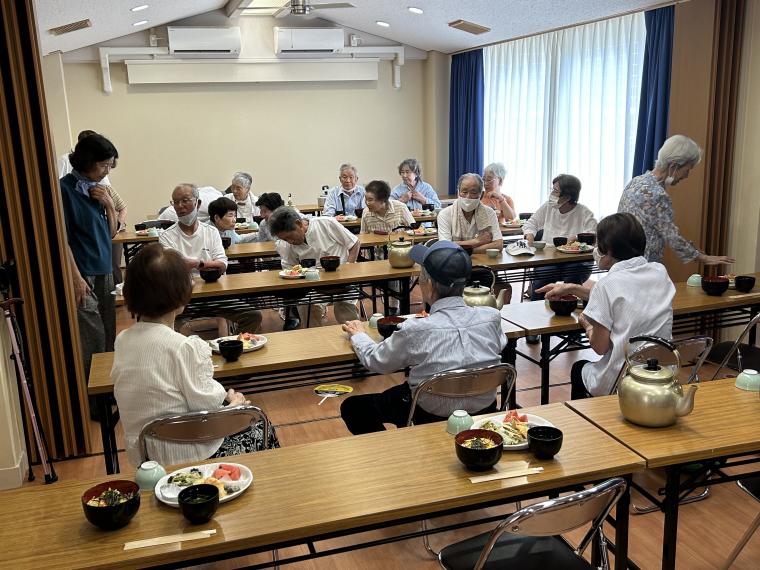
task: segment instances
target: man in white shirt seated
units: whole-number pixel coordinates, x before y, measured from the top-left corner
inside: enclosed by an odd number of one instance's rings
[[[198,212],[197,216],[200,222],[205,223],[209,222],[208,205],[216,199],[223,196],[221,192],[215,188],[210,186],[196,187],[198,192],[201,203]],[[178,220],[178,214],[173,204],[170,202],[169,206],[160,213],[158,219],[161,220],[169,220],[175,222]]]
[[[625,359],[625,346],[630,338],[642,335],[652,335],[667,339],[671,339],[673,317],[672,304],[675,288],[664,266],[656,262],[648,262],[644,256],[646,248],[646,235],[641,225],[633,215],[628,213],[617,213],[604,218],[598,225],[598,245],[594,252],[599,268],[610,270],[594,284],[590,281],[582,285],[564,283],[547,285],[542,291],[550,300],[569,293],[589,301],[578,321],[585,329],[592,349],[603,358],[594,362],[582,360],[575,362],[571,371],[571,398],[576,399],[609,394]]]
[[[346,399],[341,406],[341,415],[348,429],[355,435],[385,430],[384,423],[405,427],[410,409],[413,389],[423,380],[444,371],[493,365],[501,362],[501,354],[506,345],[506,337],[502,331],[500,311],[490,307],[468,307],[461,296],[472,269],[470,257],[460,246],[448,241],[440,241],[428,248],[419,244],[413,247],[411,257],[422,266],[419,283],[423,300],[431,306],[430,317],[406,320],[387,340],[377,343],[364,332],[363,323],[354,320],[343,326],[361,363],[373,373],[387,374],[411,367],[406,381],[381,393],[353,396]],[[421,394],[413,418],[415,424],[444,420],[456,409],[465,409],[473,415],[494,411],[496,407],[496,392],[467,398],[453,398]]]
[[[355,167],[351,164],[345,163],[340,166],[339,175],[340,185],[333,187],[328,193],[323,209],[323,215],[328,216],[334,216],[339,213],[347,215],[357,215],[356,209],[365,207],[365,190],[363,186],[357,185],[358,179],[358,173]]]
[[[487,249],[492,248],[503,249],[503,239],[496,212],[481,202],[484,192],[483,179],[477,174],[469,173],[461,176],[457,182],[458,197],[451,206],[444,209],[439,213],[437,221],[439,239],[452,241],[464,247],[472,247],[475,252],[483,252]]]
[[[302,218],[298,212],[292,208],[284,206],[274,211],[267,222],[272,235],[277,236],[276,248],[281,258],[282,269],[287,270],[307,259],[314,259],[319,268],[321,256],[338,256],[341,264],[356,262],[360,247],[359,239],[332,217],[324,217]],[[358,318],[356,301],[338,301],[333,304],[336,322],[341,323]],[[322,326],[326,317],[326,304],[312,304],[309,325]],[[306,306],[299,305],[298,310],[302,323],[307,322]]]
[[[195,276],[200,269],[217,269],[226,272],[228,260],[222,244],[220,233],[215,227],[199,221],[199,212],[202,201],[197,185],[183,182],[173,190],[171,203],[178,217],[177,223],[162,233],[158,241],[165,247],[178,251],[183,257]],[[261,312],[256,310],[226,311],[221,317],[237,323],[240,332],[256,332],[261,324]],[[224,336],[224,332],[220,326],[220,336]]]
[[[226,195],[226,197],[233,198],[237,206],[237,217],[245,218],[246,222],[252,222],[254,216],[260,216],[259,208],[256,205],[258,197],[251,191],[253,179],[250,174],[243,172],[237,172],[233,175],[229,191],[233,196]]]

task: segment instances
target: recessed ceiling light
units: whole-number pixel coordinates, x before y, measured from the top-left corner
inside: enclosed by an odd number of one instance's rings
[[[412,13],[420,15],[424,13],[424,12],[421,8],[415,7],[408,7],[408,11],[409,11]]]
[[[148,8],[150,6],[146,4],[143,5],[141,5],[131,8],[132,13],[133,12],[136,12],[144,10]]]
[[[143,25],[148,23],[148,20],[143,20],[135,22],[132,25],[136,27],[139,26]]]
[[[385,27],[390,27],[390,24],[386,22],[382,21],[376,21],[376,23],[378,26]]]

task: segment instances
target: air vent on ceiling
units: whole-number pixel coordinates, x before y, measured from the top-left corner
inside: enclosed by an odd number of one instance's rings
[[[448,23],[449,26],[472,34],[477,35],[485,33],[491,31],[491,29],[462,19],[460,19]]]
[[[89,19],[85,19],[79,21],[52,28],[47,31],[54,36],[59,36],[68,33],[90,27],[93,25]]]

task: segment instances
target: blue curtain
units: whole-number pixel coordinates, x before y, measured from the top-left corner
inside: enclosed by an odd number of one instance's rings
[[[449,195],[456,195],[456,184],[460,175],[470,172],[480,173],[483,167],[484,128],[483,130],[484,95],[483,50],[479,49],[452,56],[451,65],[449,155]]]
[[[672,48],[674,24],[674,5],[645,12],[647,36],[643,67],[637,134],[632,176],[637,176],[652,168],[656,159],[657,153],[667,137],[671,75]]]

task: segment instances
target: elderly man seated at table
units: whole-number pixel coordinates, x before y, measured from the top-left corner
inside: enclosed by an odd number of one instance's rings
[[[647,262],[645,255],[647,240],[642,226],[632,214],[618,213],[604,218],[598,225],[597,239],[598,245],[594,252],[599,267],[610,271],[595,284],[590,281],[582,285],[567,283],[548,285],[541,290],[550,300],[570,293],[589,301],[578,322],[584,327],[592,349],[603,358],[594,362],[579,360],[573,366],[571,372],[571,398],[576,399],[609,394],[625,359],[625,347],[629,338],[641,335],[653,335],[668,339],[672,336],[672,304],[675,288],[664,266],[656,262]]]
[[[314,259],[319,267],[321,256],[338,256],[341,264],[356,262],[361,244],[357,238],[332,217],[302,218],[297,211],[289,207],[280,207],[269,218],[269,226],[271,233],[277,237],[276,248],[282,260],[282,268],[287,271],[305,259]],[[336,301],[334,305],[335,318],[339,324],[358,318],[356,301]],[[310,324],[323,325],[327,314],[326,304],[311,304]],[[306,306],[298,306],[301,322],[306,322]]]
[[[150,244],[142,248],[130,265],[123,292],[127,309],[138,317],[138,321],[117,336],[111,377],[114,383],[114,391],[125,433],[127,455],[132,466],[140,466],[139,434],[146,423],[163,416],[249,404],[245,396],[232,390],[227,390],[212,377],[214,367],[208,343],[195,336],[187,337],[174,332],[174,321],[191,299],[192,283],[186,261],[175,251],[163,248],[158,244]],[[195,443],[179,443],[147,438],[148,456],[165,466],[251,452],[265,448],[261,422],[255,426],[227,438]],[[270,434],[270,445],[278,446],[273,430]]]
[[[352,165],[347,163],[341,165],[339,171],[339,177],[340,185],[331,188],[327,196],[323,209],[323,215],[328,216],[334,216],[340,213],[347,215],[356,215],[356,209],[365,208],[365,190],[363,186],[357,185],[358,179],[358,174],[356,168]]]
[[[503,239],[497,216],[494,210],[480,202],[485,190],[482,179],[478,174],[469,173],[461,176],[457,182],[458,197],[451,206],[444,209],[439,213],[437,222],[438,228],[438,235],[441,240],[450,240],[464,247],[472,247],[475,252],[483,252],[487,249],[492,248],[503,249]]]
[[[259,208],[255,205],[258,199],[251,189],[253,180],[250,174],[243,172],[237,172],[233,175],[229,191],[237,206],[237,213],[238,217],[245,218],[247,222],[252,222],[254,216],[259,216]]]
[[[187,183],[177,185],[172,194],[172,204],[178,215],[178,222],[161,234],[159,241],[163,246],[178,251],[183,257],[189,269],[195,274],[201,269],[217,269],[226,272],[228,260],[223,247],[219,231],[212,226],[198,221],[198,212],[202,202],[196,185]],[[261,324],[261,312],[254,310],[226,311],[220,316],[237,324],[239,330],[243,332],[256,332]],[[221,319],[217,319],[220,337],[227,334],[225,323]],[[182,332],[188,332],[187,328],[182,328]]]
[[[197,187],[198,194],[201,201],[198,211],[197,216],[200,222],[205,223],[209,222],[208,206],[216,199],[223,196],[222,192],[211,186],[206,186],[202,187]],[[159,220],[169,220],[174,222],[178,221],[178,214],[172,201],[168,207],[161,212],[158,217]]]
[[[441,240],[429,248],[419,244],[413,247],[411,254],[413,259],[422,266],[419,281],[423,300],[431,306],[429,318],[407,320],[386,340],[376,344],[366,333],[360,321],[348,322],[343,326],[362,365],[374,373],[387,374],[410,367],[409,377],[405,382],[381,393],[353,396],[345,400],[341,407],[341,415],[348,429],[354,434],[382,431],[386,422],[404,428],[410,409],[413,389],[423,380],[443,371],[492,365],[501,362],[500,354],[506,345],[499,311],[489,307],[469,307],[463,302],[462,294],[472,269],[469,255],[459,245]],[[461,399],[421,394],[413,418],[415,424],[444,420],[456,409],[465,409],[474,415],[496,410],[495,393]]]
[[[244,243],[257,241],[257,233],[251,233],[240,235],[235,230],[235,226],[238,215],[238,207],[236,202],[226,197],[215,199],[209,206],[210,224],[217,229],[222,238],[226,237],[230,238],[232,244]]]

